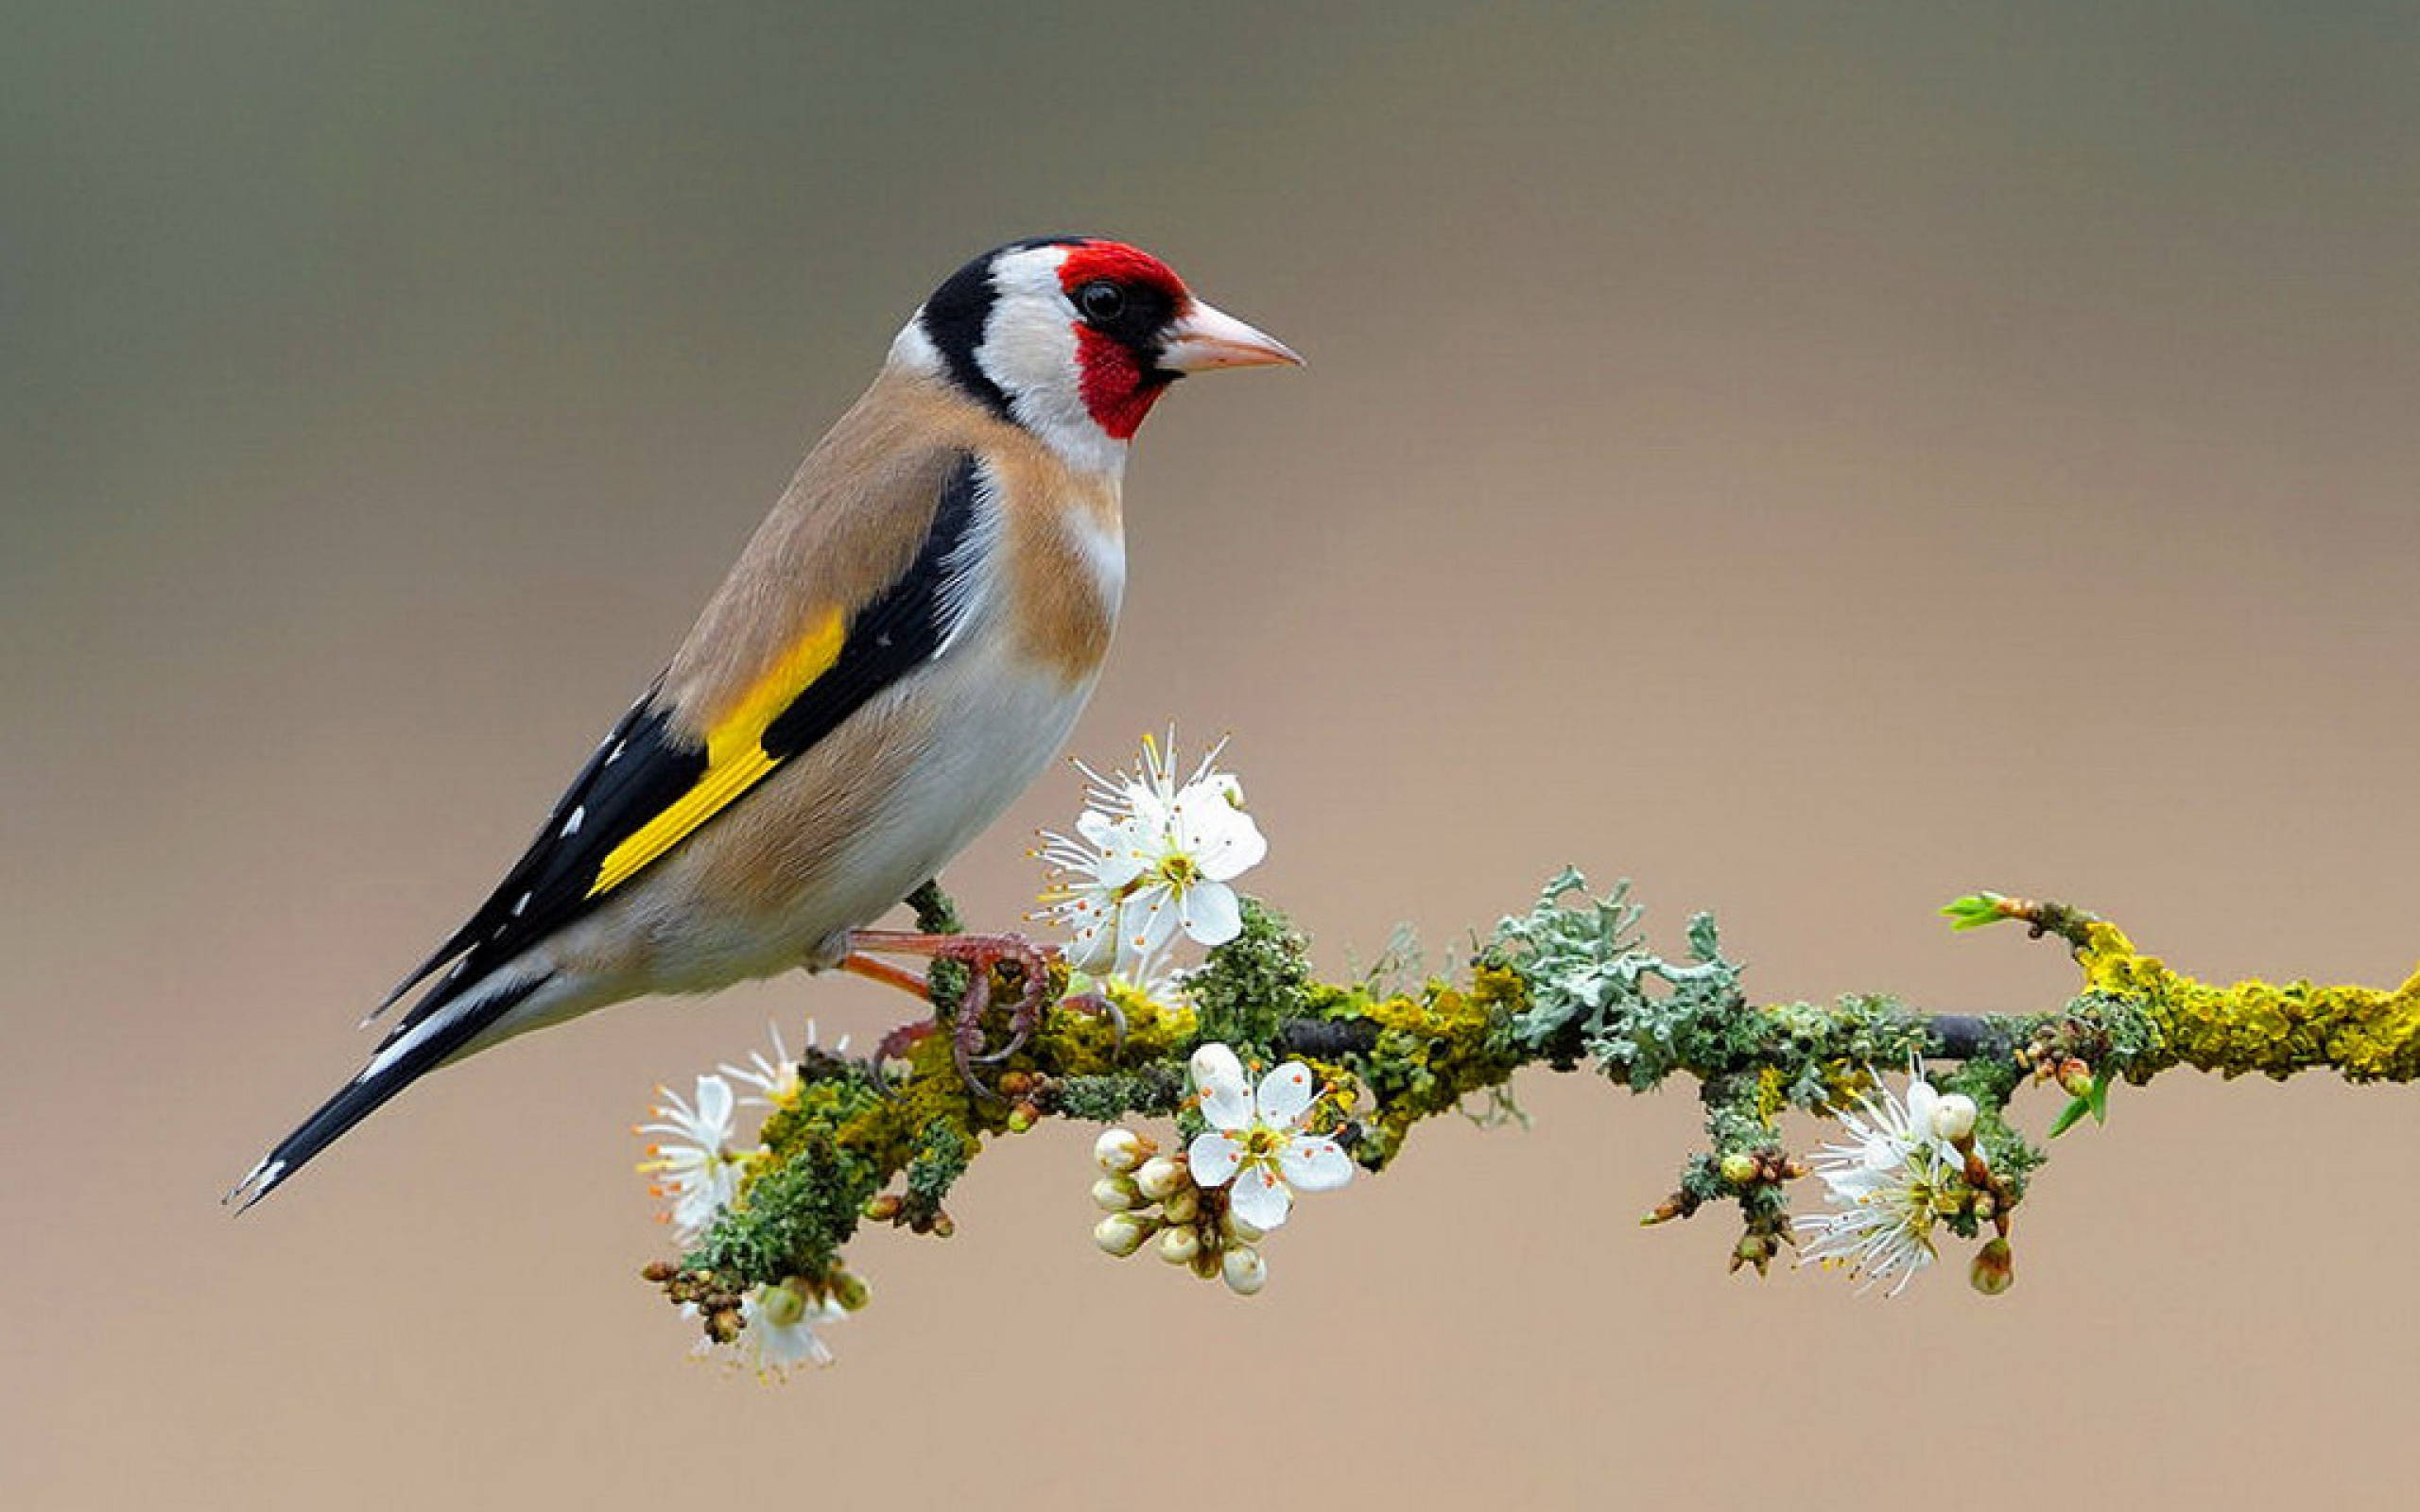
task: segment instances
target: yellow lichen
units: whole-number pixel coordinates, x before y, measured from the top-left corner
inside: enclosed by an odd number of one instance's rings
[[[2420,973],[2392,990],[2360,986],[2246,981],[2221,988],[2176,973],[2156,957],[2142,954],[2113,925],[2095,920],[2078,955],[2091,989],[2136,1002],[2160,1035],[2160,1054],[2134,1070],[2137,1075],[2178,1061],[2229,1076],[2256,1073],[2281,1079],[2305,1069],[2332,1068],[2351,1081],[2420,1079]]]
[[[1766,1066],[1758,1071],[1755,1105],[1756,1117],[1770,1127],[1788,1104],[1788,1082],[1778,1068]]]
[[[1378,1024],[1378,1039],[1364,1059],[1364,1080],[1376,1105],[1366,1143],[1356,1155],[1374,1170],[1392,1158],[1414,1123],[1458,1105],[1463,1097],[1506,1081],[1517,1064],[1518,1056],[1491,1033],[1518,1001],[1517,977],[1511,985],[1500,979],[1512,973],[1481,970],[1469,990],[1432,981],[1418,995],[1400,993],[1377,1000],[1357,995],[1348,1006],[1349,1015]]]

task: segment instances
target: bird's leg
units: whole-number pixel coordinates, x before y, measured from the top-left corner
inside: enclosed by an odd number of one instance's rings
[[[925,997],[928,991],[928,983],[925,977],[868,955],[852,953],[838,963],[841,970],[867,979],[893,987],[920,998]]]
[[[1023,1048],[1039,1023],[1048,989],[1051,952],[1018,935],[928,934],[862,929],[850,934],[848,954],[840,963],[843,970],[929,998],[929,980],[874,958],[872,953],[916,955],[962,963],[969,968],[969,985],[956,1010],[953,1024],[953,1058],[967,1084],[980,1091],[973,1067],[1002,1061]],[[983,1055],[981,1016],[989,1005],[993,969],[1011,961],[1020,969],[1021,991],[1011,1014],[1009,1041],[1001,1049]]]

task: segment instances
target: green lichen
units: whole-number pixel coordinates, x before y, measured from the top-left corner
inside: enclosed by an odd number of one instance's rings
[[[1055,1084],[1055,1103],[1050,1109],[1075,1119],[1104,1124],[1114,1123],[1130,1115],[1163,1116],[1174,1113],[1184,1091],[1183,1076],[1170,1067],[1157,1066],[1136,1071],[1096,1075],[1070,1075]]]
[[[905,1167],[900,1219],[913,1228],[927,1227],[942,1214],[943,1199],[980,1148],[979,1140],[958,1128],[944,1124],[929,1126],[916,1144],[916,1152]]]
[[[1904,1067],[1927,1054],[1932,1040],[1929,1021],[1894,998],[1876,994],[1851,994],[1825,1005],[1793,1002],[1758,1010],[1772,1029],[1756,1058],[1776,1084],[1778,1095],[1792,1106],[1817,1111],[1835,1105],[1871,1070]]]
[[[935,880],[928,879],[904,900],[914,915],[918,932],[929,935],[954,936],[964,933],[964,925],[955,904]],[[970,968],[963,962],[938,959],[929,963],[926,974],[927,995],[939,1019],[945,1022],[962,1000],[971,979]]]
[[[863,1205],[880,1185],[875,1164],[827,1136],[806,1141],[756,1177],[749,1185],[746,1200],[722,1215],[685,1260],[684,1270],[708,1273],[732,1289],[775,1283],[791,1275],[822,1276],[838,1267],[839,1247],[853,1235]]]
[[[1269,1060],[1284,1022],[1309,1014],[1312,979],[1305,940],[1283,915],[1254,898],[1242,899],[1242,929],[1235,938],[1212,950],[1203,968],[1186,977],[1186,993],[1196,1006],[1198,1040],[1226,1043],[1247,1059]]]
[[[1642,908],[1629,902],[1627,879],[1602,899],[1589,898],[1583,874],[1568,867],[1547,883],[1529,913],[1503,918],[1480,957],[1480,966],[1515,973],[1524,983],[1525,1005],[1512,1025],[1518,1042],[1532,1054],[1564,1068],[1577,1063],[1581,1036],[1603,1019],[1612,1002],[1634,984],[1639,969],[1634,962]],[[1575,892],[1582,900],[1576,907],[1562,901]]]
[[[1528,1005],[1512,1024],[1515,1040],[1537,1057],[1562,1066],[1585,1053],[1606,1074],[1645,1091],[1680,1069],[1718,1074],[1754,1057],[1769,1029],[1745,1008],[1737,965],[1722,957],[1712,916],[1699,913],[1687,924],[1689,959],[1676,964],[1642,948],[1637,928],[1643,910],[1629,901],[1626,881],[1603,898],[1590,898],[1583,875],[1568,868],[1549,881],[1530,913],[1502,919],[1482,960],[1515,971],[1524,979]],[[1562,901],[1578,893],[1577,905]]]
[[[905,1045],[906,1073],[880,1083],[871,1066],[811,1054],[795,1101],[769,1117],[762,1133],[769,1168],[778,1170],[828,1147],[848,1150],[873,1172],[873,1192],[902,1182],[897,1219],[918,1228],[929,1227],[949,1189],[989,1139],[1012,1129],[1025,1108],[1110,1119],[1131,1110],[1164,1110],[1173,1103],[1175,1083],[1167,1065],[1193,1042],[1196,1022],[1191,1012],[1126,991],[1115,995],[1123,1025],[1112,1015],[1053,1007],[1026,1046],[994,1069],[1000,1095],[977,1091],[958,1074],[946,1031],[938,1028]],[[1005,1043],[1009,995],[1002,992],[986,1022],[987,1034]],[[742,1209],[750,1211],[769,1201],[762,1177],[742,1191]]]

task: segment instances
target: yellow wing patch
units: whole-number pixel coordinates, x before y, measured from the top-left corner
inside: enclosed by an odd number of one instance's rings
[[[709,730],[707,736],[708,769],[688,791],[608,853],[587,896],[592,899],[606,894],[638,873],[769,774],[778,764],[762,744],[766,730],[793,701],[837,662],[845,640],[844,619],[838,610],[831,611]]]

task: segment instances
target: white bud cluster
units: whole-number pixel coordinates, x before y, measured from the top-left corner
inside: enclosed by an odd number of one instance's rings
[[[1264,1233],[1228,1212],[1224,1191],[1205,1192],[1194,1184],[1184,1155],[1162,1156],[1149,1138],[1121,1127],[1112,1127],[1097,1140],[1094,1159],[1103,1174],[1092,1186],[1094,1201],[1108,1213],[1093,1230],[1097,1246],[1115,1258],[1126,1258],[1152,1242],[1160,1258],[1204,1280],[1220,1279],[1238,1296],[1253,1296],[1266,1284],[1266,1264],[1255,1246]]]

